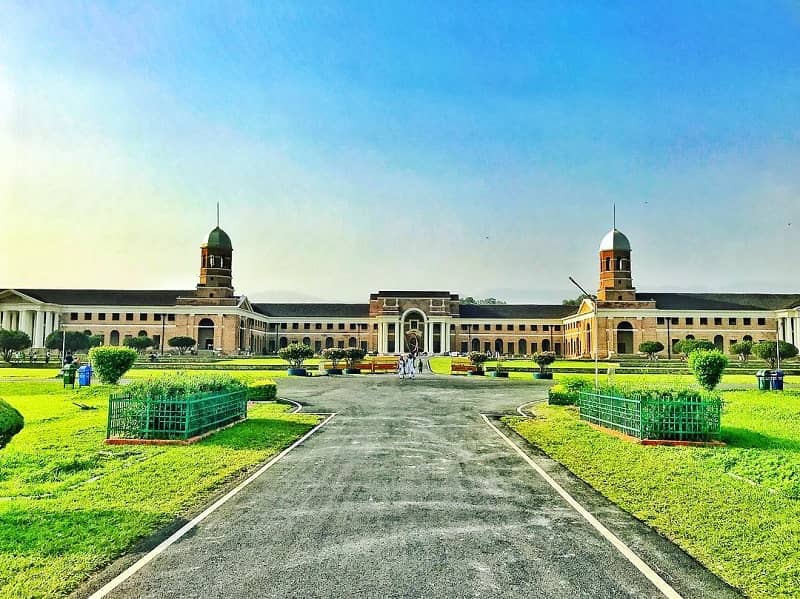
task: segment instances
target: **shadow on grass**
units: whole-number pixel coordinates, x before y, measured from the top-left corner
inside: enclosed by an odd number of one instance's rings
[[[742,428],[723,426],[721,432],[721,440],[731,447],[749,449],[775,449],[795,451],[800,451],[800,440],[788,438],[772,436]]]
[[[313,428],[314,424],[293,421],[277,418],[253,418],[215,434],[200,442],[204,445],[217,446],[239,450],[249,450],[278,449],[283,447]]]

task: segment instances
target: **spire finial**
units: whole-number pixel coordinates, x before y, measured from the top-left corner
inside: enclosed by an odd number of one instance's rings
[[[613,229],[616,229],[616,208],[615,203],[612,204],[613,216]]]
[[[216,217],[217,227],[219,227],[219,202],[217,202],[216,205],[216,211],[217,219]]]

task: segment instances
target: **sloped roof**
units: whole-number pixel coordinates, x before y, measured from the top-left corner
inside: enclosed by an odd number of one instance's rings
[[[379,297],[406,298],[410,298],[414,299],[419,298],[436,298],[458,300],[459,296],[448,291],[434,291],[412,290],[397,290],[383,291],[383,290],[376,293],[370,293],[370,299],[376,299]]]
[[[644,301],[655,300],[657,309],[674,310],[773,310],[793,308],[800,305],[800,294],[739,293],[642,293],[636,293],[637,300]]]
[[[252,306],[254,310],[266,316],[275,317],[304,317],[357,318],[365,318],[369,316],[369,304],[320,303],[253,303]]]
[[[14,289],[18,292],[43,302],[66,305],[96,305],[153,306],[172,306],[176,305],[178,297],[191,297],[195,294],[195,290],[110,290],[88,289]]]
[[[527,319],[558,319],[574,314],[577,310],[577,306],[522,304],[488,305],[474,304],[464,304],[459,307],[461,318],[504,318]]]

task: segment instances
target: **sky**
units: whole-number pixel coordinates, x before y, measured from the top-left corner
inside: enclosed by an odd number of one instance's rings
[[[0,13],[0,287],[192,289],[197,282],[200,245],[214,225],[219,201],[222,227],[234,241],[234,286],[251,299],[267,301],[363,301],[379,289],[433,289],[522,303],[549,303],[577,295],[569,275],[591,290],[598,286],[598,242],[612,225],[612,205],[616,204],[617,225],[632,241],[634,285],[641,291],[800,292],[800,1],[722,0],[715,2],[219,2],[2,2]]]

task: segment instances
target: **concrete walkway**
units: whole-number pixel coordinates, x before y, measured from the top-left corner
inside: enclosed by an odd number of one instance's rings
[[[116,598],[213,597],[604,597],[658,597],[663,595],[618,551],[602,537],[479,417],[480,412],[512,411],[518,405],[544,395],[546,387],[513,381],[472,378],[430,377],[404,382],[392,376],[281,380],[279,394],[306,404],[305,411],[337,412],[337,416],[305,442],[109,595]],[[536,461],[684,597],[728,597],[736,594],[676,547],[612,505],[543,456],[532,454]]]

